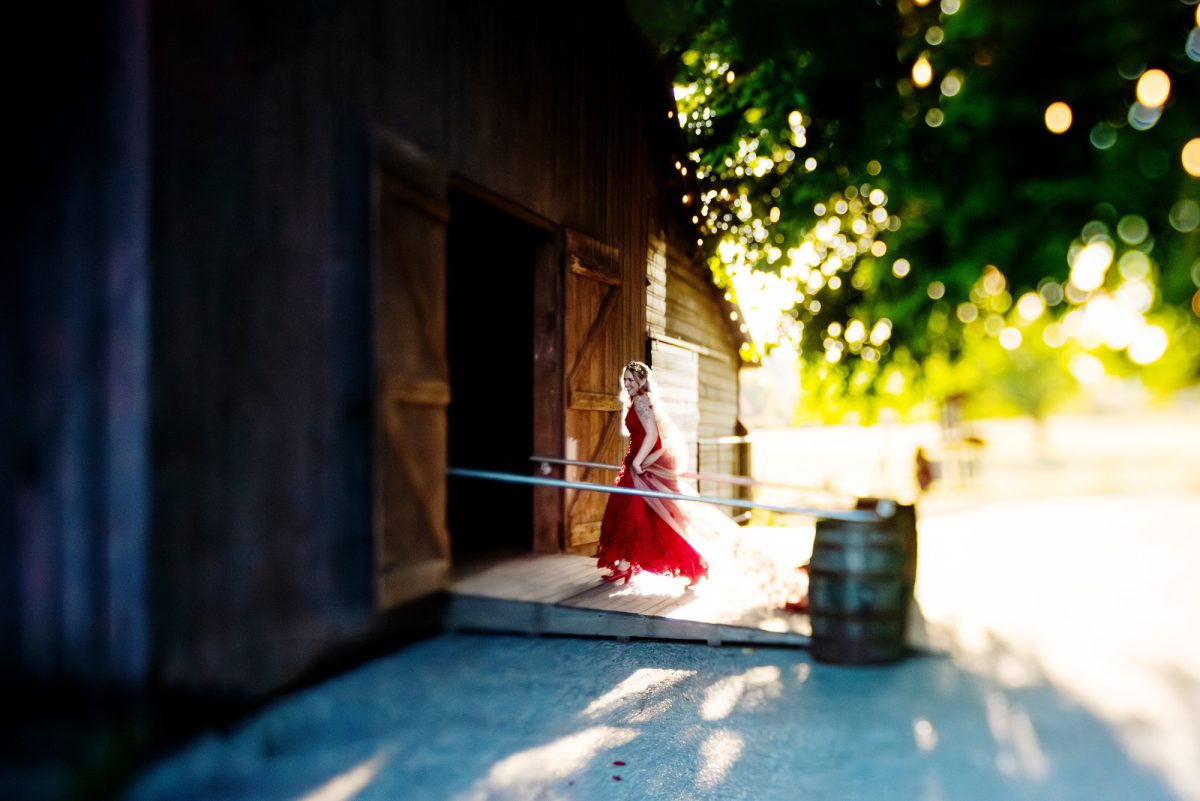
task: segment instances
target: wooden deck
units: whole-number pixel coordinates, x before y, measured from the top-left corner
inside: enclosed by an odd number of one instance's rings
[[[654,576],[638,576],[628,585],[602,582],[594,558],[571,555],[542,555],[530,554],[496,563],[453,582],[444,623],[447,629],[515,632],[540,635],[566,635],[611,637],[619,639],[645,638],[700,641],[715,645],[730,643],[807,647],[811,638],[807,615],[742,604],[731,595],[703,582],[696,590],[685,590],[680,581]]]

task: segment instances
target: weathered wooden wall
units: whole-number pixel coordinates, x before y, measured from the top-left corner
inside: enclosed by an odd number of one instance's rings
[[[737,309],[726,300],[678,240],[659,235],[650,244],[647,278],[647,321],[655,377],[678,425],[689,442],[691,468],[697,471],[736,475],[745,470],[734,446],[711,441],[738,433],[738,370],[743,365],[738,352],[743,340],[739,333],[740,320],[730,319]],[[746,495],[728,483],[700,482],[701,493],[728,499]]]
[[[147,680],[150,651],[146,597],[149,459],[147,444],[148,379],[148,306],[149,56],[146,5],[136,0],[103,0],[70,11],[70,24],[64,24],[61,8],[26,3],[6,10],[11,37],[0,58],[11,81],[0,212],[6,281],[0,308],[0,671],[23,678],[80,679],[104,686],[137,687]]]
[[[18,535],[3,541],[2,623],[6,669],[133,685],[256,694],[286,682],[329,648],[371,633],[380,609],[374,583],[372,436],[377,429],[372,316],[380,140],[402,141],[422,152],[452,183],[562,232],[573,231],[609,257],[623,287],[593,383],[615,394],[620,365],[645,353],[645,274],[649,232],[661,228],[671,190],[669,89],[619,5],[602,3],[351,0],[340,4],[298,4],[272,0],[181,0],[169,3],[113,0],[72,18],[78,36],[46,44],[69,69],[63,82],[27,92],[34,117],[13,162],[25,162],[5,211],[23,275],[5,298],[3,334],[18,346],[0,362],[6,446],[0,469],[6,487],[0,521]],[[562,358],[561,319],[536,324],[537,352]],[[561,285],[543,284],[535,308],[549,308]],[[540,380],[564,375],[568,365],[538,363]],[[46,11],[22,29],[56,31]]]
[[[611,5],[602,3],[492,3],[364,0],[332,6],[190,0],[155,7],[153,129],[154,543],[152,557],[157,668],[167,684],[260,691],[293,674],[329,644],[363,633],[374,613],[371,578],[370,195],[373,143],[380,131],[416,146],[449,174],[614,249],[627,291],[620,297],[607,386],[614,391],[620,364],[644,351],[646,234],[663,201],[667,90],[631,27]]]
[[[676,421],[692,448],[693,469],[699,472],[737,474],[741,468],[733,446],[710,441],[734,435],[737,429],[739,350],[742,341],[736,334],[740,322],[729,318],[737,310],[722,297],[689,254],[674,241],[668,243],[666,237],[654,237],[650,251],[647,296],[649,330],[656,379]],[[703,481],[698,488],[704,493],[724,497],[741,497],[734,485]]]

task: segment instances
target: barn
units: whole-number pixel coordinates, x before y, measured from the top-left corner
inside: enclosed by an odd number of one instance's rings
[[[634,25],[614,4],[424,0],[305,5],[258,0],[151,4],[111,0],[82,20],[71,41],[54,43],[64,69],[45,85],[21,90],[31,113],[10,173],[21,207],[9,209],[21,269],[3,326],[18,355],[3,363],[10,443],[0,467],[12,488],[0,513],[17,534],[4,557],[3,640],[20,645],[4,659],[6,673],[106,685],[254,697],[289,684],[331,653],[372,641],[429,613],[413,605],[443,589],[457,566],[519,552],[588,553],[595,545],[604,496],[446,479],[449,465],[528,474],[532,454],[615,463],[622,449],[616,392],[620,366],[633,357],[649,359],[704,472],[735,472],[746,460],[721,439],[737,434],[737,378],[745,336],[734,308],[697,263],[668,83]],[[570,477],[605,482],[612,476],[572,469]]]

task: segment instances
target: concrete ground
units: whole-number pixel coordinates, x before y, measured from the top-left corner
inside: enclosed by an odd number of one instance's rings
[[[641,642],[455,635],[424,641],[282,701],[226,736],[209,735],[143,775],[129,799],[412,799],[792,799],[1049,800],[1200,799],[1200,594],[1193,573],[1200,560],[1200,498],[1136,497],[1007,503],[923,521],[918,594],[931,642],[940,650],[879,668],[816,664],[806,651]]]
[[[983,801],[1024,799],[1055,801],[1200,800],[1200,415],[1063,422],[1051,428],[1040,452],[1022,440],[1019,421],[991,427],[980,479],[964,491],[939,490],[919,506],[920,555],[917,596],[924,626],[913,633],[928,649],[889,667],[847,667],[815,663],[806,650],[450,634],[424,641],[279,702],[226,735],[208,735],[143,774],[128,799],[295,799],[299,801],[481,799],[827,799],[839,801]],[[798,440],[776,450],[781,462],[798,453],[820,460],[823,450]]]

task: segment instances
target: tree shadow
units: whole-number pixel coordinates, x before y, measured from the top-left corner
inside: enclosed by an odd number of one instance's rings
[[[998,644],[987,657],[996,670],[967,669],[952,658],[919,654],[892,665],[873,667],[832,666],[813,662],[807,652],[787,649],[715,648],[677,643],[450,635],[420,643],[291,697],[265,711],[225,738],[207,737],[147,774],[129,798],[229,798],[582,799],[607,797],[617,789],[638,798],[736,798],[1055,799],[1177,799],[1159,777],[1130,758],[1110,729],[1029,667],[1015,683],[1006,664],[1016,657]]]

